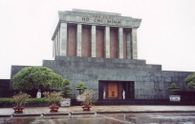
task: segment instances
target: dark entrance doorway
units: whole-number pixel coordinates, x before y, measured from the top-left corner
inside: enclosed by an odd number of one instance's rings
[[[127,100],[134,99],[134,82],[132,81],[106,81],[100,80],[99,83],[99,100]]]

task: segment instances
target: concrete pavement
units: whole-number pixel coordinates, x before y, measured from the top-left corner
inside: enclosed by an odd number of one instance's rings
[[[71,115],[69,114],[86,114],[86,113],[90,114],[94,114],[101,113],[101,114],[106,113],[167,113],[165,112],[169,113],[174,112],[174,113],[181,112],[191,112],[195,113],[195,106],[160,106],[142,105],[116,105],[114,106],[93,106],[91,110],[91,112],[83,112],[81,106],[75,106],[65,107],[61,107],[59,110],[59,112],[55,113],[54,114]],[[24,115],[28,116],[32,115],[36,116],[40,116],[44,114],[46,115],[53,114],[49,112],[49,108],[47,107],[26,107],[23,114],[18,114],[20,115]],[[13,109],[11,108],[0,108],[0,117],[11,116],[15,115]]]

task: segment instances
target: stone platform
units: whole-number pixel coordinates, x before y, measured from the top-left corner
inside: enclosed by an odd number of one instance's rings
[[[53,113],[49,112],[49,108],[47,107],[33,107],[25,108],[23,114],[14,114],[14,112],[12,108],[0,108],[0,117],[12,117],[39,116],[57,116],[61,115],[65,116],[80,115],[90,115],[103,114],[122,113],[195,113],[195,106],[147,106],[129,105],[121,105],[119,106],[93,106],[91,111],[89,112],[83,112],[81,106],[62,107],[58,110],[60,111],[56,113]]]

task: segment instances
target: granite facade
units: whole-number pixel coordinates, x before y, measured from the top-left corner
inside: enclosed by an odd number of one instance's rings
[[[179,87],[183,90],[187,87],[186,86],[184,80],[191,72],[166,71],[161,71],[161,65],[156,65],[146,64],[145,60],[135,60],[125,59],[127,60],[117,59],[90,58],[70,57],[61,57],[57,56],[54,60],[44,60],[42,65],[51,68],[61,75],[66,79],[70,80],[72,83],[73,93],[77,95],[77,91],[74,89],[76,84],[81,81],[86,82],[87,86],[97,91],[97,100],[98,98],[98,84],[100,80],[119,81],[133,81],[134,83],[135,99],[168,99],[168,88],[171,82],[176,82]]]

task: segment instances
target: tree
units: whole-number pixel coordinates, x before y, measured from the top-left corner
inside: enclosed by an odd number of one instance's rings
[[[66,80],[64,80],[64,86],[62,90],[62,94],[64,98],[67,98],[71,96],[71,90],[70,85],[70,81]]]
[[[80,92],[78,93],[81,94],[83,93],[86,88],[87,90],[87,87],[85,83],[84,82],[80,82],[76,85],[76,89]]]
[[[168,89],[173,92],[179,91],[180,89],[176,84],[175,82],[172,82],[169,87]]]
[[[47,88],[57,89],[62,88],[64,85],[64,80],[62,76],[56,73],[51,69],[46,67],[41,67],[37,66],[35,67],[26,67],[21,70],[13,76],[12,80],[13,84],[13,88],[17,90],[36,90],[40,89],[40,86],[44,88],[49,87]]]
[[[189,75],[188,76],[185,80],[185,81],[187,84],[189,88],[195,89],[195,73],[193,73]]]

